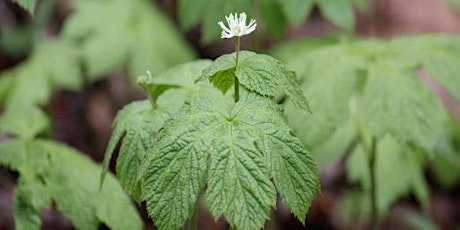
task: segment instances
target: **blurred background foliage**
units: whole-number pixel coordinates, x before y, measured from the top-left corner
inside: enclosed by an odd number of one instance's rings
[[[296,72],[314,114],[296,112],[290,101],[280,96],[279,101],[286,104],[286,117],[294,131],[312,152],[318,162],[323,192],[315,199],[304,228],[280,203],[266,229],[364,229],[369,226],[371,182],[370,161],[374,162],[379,225],[380,229],[458,229],[460,225],[460,64],[460,0],[242,0],[134,0],[130,1],[116,0],[1,0],[0,5],[0,101],[2,108],[0,119],[0,164],[9,167],[0,169],[0,229],[13,229],[13,218],[26,229],[35,228],[96,228],[101,222],[108,226],[141,226],[136,213],[131,209],[134,221],[130,223],[117,223],[118,214],[104,215],[104,208],[126,208],[128,202],[115,181],[113,185],[120,203],[110,204],[109,197],[98,203],[88,202],[79,204],[85,217],[77,216],[68,205],[80,196],[89,197],[94,195],[99,175],[97,166],[81,154],[86,154],[99,163],[110,136],[112,120],[118,110],[130,101],[144,97],[136,83],[137,77],[149,70],[154,77],[165,78],[167,69],[197,59],[211,59],[232,51],[233,41],[220,40],[220,29],[216,22],[225,20],[224,15],[234,12],[246,12],[258,22],[257,31],[242,40],[243,48],[269,54],[281,60]],[[226,229],[222,221],[216,222],[202,209],[199,224],[203,229]],[[46,158],[41,167],[28,165],[22,158],[36,160],[34,154]],[[152,227],[141,205],[139,210],[147,229]],[[82,186],[63,184],[61,174]],[[83,178],[75,177],[71,170],[86,172]],[[46,166],[57,161],[64,166]],[[60,191],[55,189],[58,183],[63,185]],[[30,190],[39,192],[27,197]],[[77,148],[80,152],[61,143]],[[89,221],[94,225],[84,226]]]

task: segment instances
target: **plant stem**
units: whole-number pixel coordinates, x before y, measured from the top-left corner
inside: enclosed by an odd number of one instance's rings
[[[192,230],[197,230],[198,228],[197,218],[198,212],[198,207],[197,207],[194,212],[192,216],[190,221],[190,225],[189,229]]]
[[[369,159],[370,181],[370,192],[371,214],[371,229],[375,230],[377,229],[378,217],[377,201],[376,190],[375,166],[376,156],[376,139],[377,138],[373,137],[371,143],[371,145],[369,149]]]
[[[235,69],[239,68],[238,67],[238,63],[240,47],[240,38],[238,35],[235,40]],[[239,101],[240,96],[239,95],[239,81],[235,74],[234,79],[234,99],[235,103]]]

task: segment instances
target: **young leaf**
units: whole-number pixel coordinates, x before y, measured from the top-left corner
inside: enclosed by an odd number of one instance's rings
[[[128,197],[124,193],[117,181],[112,176],[108,177],[103,189],[99,190],[98,175],[100,168],[93,162],[82,154],[68,147],[55,142],[37,139],[31,140],[16,140],[7,141],[0,144],[0,165],[6,165],[19,172],[19,190],[15,197],[15,220],[20,221],[16,226],[22,226],[26,229],[39,227],[38,216],[40,209],[50,205],[47,196],[55,201],[58,209],[64,213],[78,229],[97,229],[102,222],[112,229],[142,229],[142,224],[141,220]]]
[[[128,2],[122,0],[94,1],[83,0],[75,2],[76,12],[67,21],[64,28],[64,37],[74,41],[81,41],[81,47],[85,64],[92,79],[98,79],[104,75],[121,68],[126,63],[130,76],[134,79],[148,69],[155,75],[171,66],[185,62],[193,58],[193,53],[180,37],[169,20],[148,1],[144,0],[136,0]]]
[[[301,91],[294,72],[288,71],[281,62],[269,56],[248,51],[240,51],[239,62],[237,69],[235,66],[234,54],[228,54],[220,57],[210,66],[204,70],[202,75],[198,81],[208,78],[212,83],[224,93],[230,88],[233,83],[234,76],[236,76],[242,85],[249,90],[264,96],[273,97],[277,96],[281,90],[288,95],[297,107],[304,110],[311,111],[306,100]]]
[[[200,190],[207,184],[206,200],[214,217],[224,216],[232,226],[242,229],[260,229],[268,217],[270,209],[275,203],[275,187],[281,194],[282,200],[288,204],[299,219],[303,220],[311,200],[318,189],[316,167],[308,153],[297,138],[292,136],[285,122],[279,107],[270,99],[249,92],[236,104],[229,98],[223,97],[217,93],[208,94],[191,98],[175,118],[169,121],[159,133],[158,142],[148,155],[145,167],[143,186],[143,195],[147,202],[148,211],[159,229],[177,229],[190,217]]]

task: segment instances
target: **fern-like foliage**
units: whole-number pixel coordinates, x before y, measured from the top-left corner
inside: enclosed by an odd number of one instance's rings
[[[352,5],[355,4],[364,10],[367,4],[362,0],[342,0],[338,1],[334,0],[263,0],[259,1],[247,0],[216,0],[212,1],[200,0],[179,0],[179,14],[181,22],[183,28],[187,29],[199,22],[202,22],[203,34],[202,38],[204,42],[210,42],[220,37],[220,30],[215,23],[224,20],[221,15],[226,15],[237,12],[251,12],[251,15],[255,15],[259,10],[264,23],[271,32],[276,35],[281,35],[288,23],[298,26],[305,22],[305,21],[310,14],[314,6],[317,5],[322,14],[328,19],[344,30],[351,31],[354,27],[354,17]]]
[[[167,18],[148,1],[144,0],[125,1],[121,0],[95,1],[84,0],[75,2],[75,12],[65,23],[63,34],[65,38],[76,42],[81,49],[83,60],[91,79],[98,79],[111,72],[126,66],[131,77],[135,78],[149,69],[154,75],[172,66],[191,60],[194,56],[191,50],[184,42]]]
[[[348,162],[348,174],[351,180],[363,184],[364,188],[369,189],[368,152],[371,138],[377,138],[376,155],[376,178],[379,210],[384,212],[395,199],[412,191],[423,204],[427,204],[427,188],[423,175],[423,167],[428,156],[432,156],[439,137],[445,133],[445,124],[448,120],[447,112],[438,97],[423,83],[414,70],[422,67],[459,101],[460,81],[457,73],[460,71],[460,41],[457,37],[427,35],[421,36],[401,38],[389,41],[359,41],[326,46],[317,49],[297,48],[311,51],[294,55],[287,59],[288,66],[296,70],[302,78],[303,84],[302,90],[309,100],[315,115],[298,113],[289,102],[286,107],[286,115],[291,126],[306,145],[312,147],[315,156],[332,155],[338,157],[351,147],[352,154]],[[276,53],[287,58],[279,47]],[[289,52],[294,48],[291,46],[285,51]]]
[[[205,196],[212,215],[216,218],[223,216],[230,224],[238,229],[260,229],[268,218],[271,208],[275,206],[277,192],[302,223],[312,199],[319,187],[315,163],[298,138],[293,135],[283,116],[282,109],[274,100],[275,93],[281,90],[290,90],[295,93],[290,87],[297,89],[296,80],[285,80],[295,76],[284,68],[278,61],[265,55],[260,55],[250,52],[241,52],[241,67],[235,67],[233,55],[225,55],[213,62],[199,61],[186,64],[170,70],[155,78],[141,77],[140,82],[149,95],[150,105],[146,102],[136,102],[126,107],[117,115],[114,134],[107,150],[105,161],[107,166],[115,145],[125,133],[120,152],[117,165],[137,164],[129,170],[129,177],[121,168],[119,176],[121,181],[126,180],[130,177],[137,179],[124,184],[125,189],[147,203],[148,212],[159,229],[179,229],[192,215],[201,191],[206,189]],[[242,79],[242,99],[235,104],[233,98],[218,91],[226,92],[232,86],[235,75]],[[208,78],[217,88],[205,81],[194,82],[201,74],[200,80]],[[261,82],[252,84],[253,88],[245,87],[253,79]],[[271,68],[274,72],[267,75],[263,68]],[[133,145],[129,143],[139,141],[149,144]],[[298,98],[308,107],[301,93]],[[139,124],[148,124],[150,128]],[[140,135],[147,132],[151,135]],[[142,122],[134,124],[134,120]]]

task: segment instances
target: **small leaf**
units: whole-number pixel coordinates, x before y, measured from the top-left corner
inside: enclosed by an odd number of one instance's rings
[[[230,88],[233,82],[235,75],[243,86],[252,91],[264,96],[275,97],[281,91],[287,94],[298,108],[311,112],[306,99],[303,95],[296,78],[295,73],[287,70],[281,62],[269,56],[248,51],[241,51],[239,55],[239,63],[237,68],[235,69],[234,53],[221,56],[215,60],[213,64],[204,70],[201,76],[197,81],[203,80],[207,78],[218,88],[224,93]]]
[[[159,96],[169,89],[176,88],[180,87],[178,85],[166,84],[156,84],[152,82],[152,77],[149,71],[147,71],[146,75],[139,76],[137,81],[140,86],[142,86],[149,97],[149,100],[154,104],[156,104],[156,102]]]

